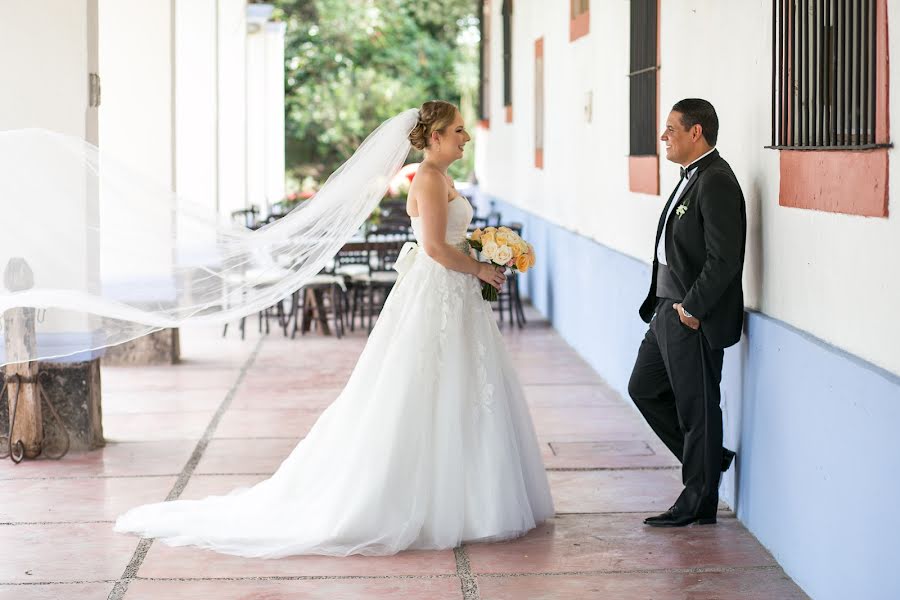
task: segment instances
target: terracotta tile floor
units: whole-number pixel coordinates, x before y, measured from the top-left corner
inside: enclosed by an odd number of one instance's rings
[[[529,325],[522,331],[503,329],[516,363],[529,366],[521,372],[559,514],[521,539],[499,544],[474,544],[455,551],[409,552],[390,557],[293,557],[277,560],[253,560],[155,544],[141,554],[137,538],[112,533],[114,517],[134,504],[166,498],[204,434],[209,441],[181,496],[190,499],[251,484],[272,472],[338,394],[366,340],[361,331],[339,340],[312,334],[290,341],[278,332],[259,338],[253,319],[244,342],[231,330],[225,339],[217,326],[182,330],[183,364],[171,367],[103,367],[105,449],[69,455],[59,462],[43,460],[16,465],[0,460],[0,600],[114,599],[301,599],[508,600],[566,599],[665,600],[782,600],[807,598],[768,553],[723,504],[717,526],[664,530],[645,528],[640,522],[646,515],[666,509],[680,489],[678,465],[626,400],[619,397],[538,315],[529,310]],[[206,431],[221,405],[225,407],[215,430]]]

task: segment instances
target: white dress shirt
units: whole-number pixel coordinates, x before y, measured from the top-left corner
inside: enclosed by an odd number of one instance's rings
[[[682,178],[667,211],[662,231],[656,251],[657,259],[660,264],[667,265],[665,244],[667,225],[669,219],[682,194],[690,179],[696,174],[697,170],[696,164],[701,160],[713,152],[715,149],[714,147],[694,161],[688,166],[686,176]]]

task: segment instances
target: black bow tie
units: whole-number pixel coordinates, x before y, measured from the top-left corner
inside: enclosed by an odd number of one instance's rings
[[[689,165],[687,168],[681,167],[680,170],[680,177],[683,179],[687,178],[690,171],[693,167]]]

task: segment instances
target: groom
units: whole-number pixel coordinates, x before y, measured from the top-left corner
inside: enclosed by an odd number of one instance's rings
[[[638,313],[650,324],[637,356],[629,384],[629,394],[655,433],[681,462],[684,489],[672,507],[663,514],[645,519],[645,524],[658,527],[679,527],[693,523],[706,524],[716,523],[720,472],[728,469],[735,454],[722,447],[723,435],[719,387],[725,348],[740,340],[743,320],[742,272],[746,232],[745,204],[742,191],[731,168],[715,149],[719,123],[714,107],[704,99],[684,99],[673,106],[660,139],[666,144],[666,159],[681,165],[681,178],[659,219],[649,292]]]

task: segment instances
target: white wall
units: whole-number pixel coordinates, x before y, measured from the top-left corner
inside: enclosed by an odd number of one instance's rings
[[[247,193],[246,166],[247,162],[245,58],[246,30],[246,0],[219,0],[219,67],[218,71],[219,85],[218,95],[219,101],[219,213],[227,216],[231,211],[245,208],[248,204]]]
[[[778,203],[779,159],[777,151],[763,149],[770,143],[771,45],[771,0],[667,0],[660,5],[660,122],[676,100],[690,96],[707,98],[716,106],[721,122],[719,149],[735,170],[747,200],[748,235],[744,282],[747,306],[792,325],[894,373],[900,374],[900,353],[893,348],[893,340],[900,337],[900,320],[889,317],[900,298],[900,279],[894,276],[900,256],[900,221],[895,217],[876,219],[780,207]],[[628,93],[630,4],[626,2],[593,3],[589,35],[569,42],[569,5],[522,0],[515,3],[513,43],[513,124],[504,123],[502,101],[502,21],[499,2],[493,2],[491,65],[492,81],[490,130],[479,132],[478,176],[486,192],[634,258],[650,263],[658,216],[678,177],[678,168],[662,159],[660,197],[628,192]],[[544,171],[533,168],[533,98],[534,40],[543,35],[545,44],[545,130]],[[593,121],[587,125],[582,116],[586,91],[593,93]],[[900,3],[889,2],[889,29],[900,22]],[[900,114],[900,89],[896,85],[891,96],[892,114]],[[891,81],[900,81],[900,60],[892,61]],[[891,179],[897,183],[896,150],[891,150]],[[900,46],[889,33],[891,55],[897,59]]]
[[[30,127],[38,127],[80,137],[85,137],[88,87],[88,24],[87,19],[89,2],[85,0],[45,0],[39,3],[5,1],[0,6],[0,72],[3,82],[0,98],[0,130]],[[55,15],[54,19],[46,19],[47,14]]]
[[[96,0],[46,0],[40,3],[0,2],[0,80],[4,81],[0,101],[0,130],[27,128],[43,128],[96,143],[96,111],[88,106],[88,74],[96,69]],[[96,191],[88,188],[84,168],[55,170],[60,176],[54,181],[34,181],[35,186],[45,184],[59,201],[59,194],[64,193],[67,203],[56,202],[51,212],[39,202],[7,197],[0,198],[0,210],[3,216],[3,233],[0,237],[0,277],[10,257],[25,256],[33,272],[36,285],[68,286],[73,289],[89,290],[96,284],[99,267],[95,261],[97,241],[87,226],[95,221],[98,201]],[[41,326],[41,332],[67,332],[86,331],[89,325],[83,318],[53,319]],[[31,222],[41,218],[44,235],[40,239],[17,235],[24,230],[14,227],[15,223]],[[59,270],[59,258],[67,253],[86,256],[86,261],[75,261],[76,269]],[[68,151],[63,147],[58,164],[74,164]],[[52,162],[55,156],[48,154],[41,157]]]

